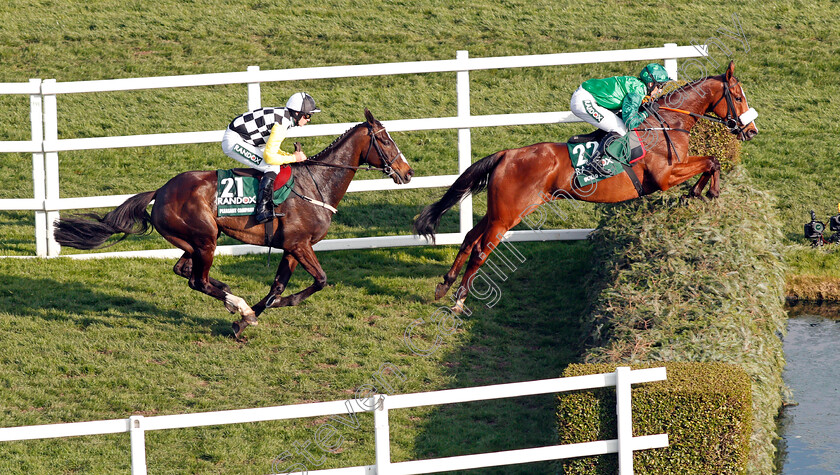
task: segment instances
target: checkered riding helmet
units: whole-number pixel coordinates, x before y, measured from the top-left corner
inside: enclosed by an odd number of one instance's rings
[[[664,67],[656,63],[650,63],[644,67],[639,76],[639,79],[648,86],[649,92],[656,86],[660,87],[665,83],[669,81],[669,78],[667,72]]]
[[[301,114],[310,114],[322,111],[317,107],[313,98],[308,94],[304,92],[299,92],[292,95],[288,100],[285,107],[295,116],[295,120],[296,124]]]

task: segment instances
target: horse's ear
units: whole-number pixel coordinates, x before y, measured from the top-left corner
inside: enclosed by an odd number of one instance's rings
[[[365,107],[364,112],[367,122],[373,125],[375,123],[375,119],[369,109]]]
[[[726,72],[726,78],[728,82],[734,75],[734,61],[730,61],[729,65]]]

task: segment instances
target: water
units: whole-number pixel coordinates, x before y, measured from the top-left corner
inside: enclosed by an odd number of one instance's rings
[[[786,366],[783,376],[786,383],[793,390],[793,398],[798,405],[786,407],[782,412],[779,423],[779,475],[809,475],[840,474],[840,315],[840,307],[822,307],[800,308],[794,307],[791,312],[784,344]]]

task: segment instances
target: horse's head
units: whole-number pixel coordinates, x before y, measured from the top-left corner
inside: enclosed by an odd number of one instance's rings
[[[366,152],[362,156],[362,161],[376,168],[381,169],[398,184],[404,184],[410,181],[414,172],[404,156],[382,124],[374,118],[369,110],[365,107],[366,126],[369,132],[370,142]]]
[[[734,62],[730,62],[726,73],[721,77],[722,81],[721,93],[720,97],[709,109],[718,116],[725,119],[726,125],[732,133],[736,134],[739,140],[746,141],[757,135],[758,131],[754,121],[758,113],[748,105],[747,98],[742,85],[734,75]]]

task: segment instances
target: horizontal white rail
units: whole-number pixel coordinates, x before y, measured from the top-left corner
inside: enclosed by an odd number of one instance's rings
[[[417,407],[497,399],[524,396],[610,387],[616,385],[616,373],[605,373],[603,374],[590,375],[494,385],[471,388],[465,388],[410,394],[388,396],[388,408],[393,409]],[[658,381],[666,379],[666,368],[635,369],[631,373],[630,384],[637,384]]]
[[[291,69],[175,76],[148,78],[134,78],[68,82],[42,85],[40,92],[45,95],[185,87],[322,79],[450,72],[599,63],[622,61],[643,61],[674,58],[706,57],[706,52],[701,46],[666,46],[655,48],[546,54],[535,55],[495,57],[376,64],[316,67]],[[12,94],[32,94],[29,84],[22,84],[19,88],[10,89]]]
[[[619,423],[630,420],[630,407],[631,385],[668,379],[665,367],[634,370],[622,366],[613,373],[561,378],[389,396],[380,395],[360,399],[188,414],[144,417],[136,415],[126,419],[4,428],[0,428],[0,441],[12,441],[68,437],[129,432],[132,436],[132,474],[146,474],[144,432],[154,430],[161,430],[351,414],[358,412],[375,412],[377,465],[310,471],[314,475],[406,475],[516,464],[613,453],[627,456],[638,450],[668,447],[668,434],[633,437],[629,431],[624,440],[620,429],[618,439],[524,449],[414,461],[390,463],[390,455],[383,457],[381,452],[390,453],[389,429],[387,425],[389,410],[478,401],[610,387],[616,386],[618,403],[617,407]],[[621,467],[621,473],[632,473],[632,456],[628,467]]]
[[[555,460],[578,457],[602,455],[619,452],[619,442],[616,438],[611,440],[514,450],[483,454],[468,455],[426,460],[394,463],[390,465],[389,475],[405,475],[420,474],[518,464]],[[633,437],[633,451],[669,447],[668,437],[665,433],[660,435]]]
[[[335,251],[359,249],[371,249],[425,245],[432,244],[424,238],[412,235],[398,235],[396,236],[382,236],[355,238],[344,238],[324,240],[317,243],[312,247],[316,251]],[[594,229],[566,229],[524,230],[508,231],[505,235],[505,239],[510,242],[559,241],[574,241],[585,240]],[[103,253],[67,254],[63,257],[78,260],[113,258],[179,258],[184,252],[180,250],[172,248],[160,250],[120,251]],[[242,244],[238,245],[219,246],[215,251],[215,256],[237,256],[269,253],[268,247]],[[460,244],[466,236],[459,233],[442,233],[436,235],[436,245],[451,245]],[[35,256],[11,256],[18,258],[38,258]],[[273,248],[272,252],[282,252],[282,250]]]

